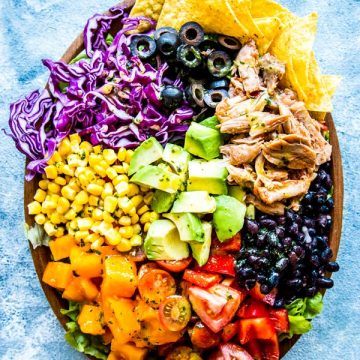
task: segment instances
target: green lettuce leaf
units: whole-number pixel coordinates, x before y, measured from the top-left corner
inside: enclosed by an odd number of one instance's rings
[[[34,249],[38,247],[39,246],[48,246],[49,241],[50,239],[48,235],[46,233],[43,227],[36,223],[33,227],[30,227],[26,222],[24,225],[25,234],[26,238],[30,241]]]
[[[308,320],[315,318],[316,316],[320,314],[323,308],[322,296],[321,293],[317,293],[314,297],[310,298],[305,298],[305,306],[304,317]]]
[[[82,333],[76,320],[79,314],[80,310],[80,304],[75,302],[69,301],[69,309],[62,309],[60,310],[62,314],[67,316],[73,321],[69,321],[66,325],[67,331],[64,337],[69,344],[78,351],[87,355],[90,355],[98,359],[106,360],[110,351],[110,347],[104,344],[101,336],[95,336],[87,334]]]

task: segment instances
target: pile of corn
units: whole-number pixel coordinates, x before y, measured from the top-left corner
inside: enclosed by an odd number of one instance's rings
[[[127,174],[133,151],[122,148],[117,152],[111,149],[102,149],[101,145],[93,146],[88,141],[82,141],[78,134],[73,134],[61,142],[49,161],[34,197],[34,201],[28,205],[29,214],[35,215],[35,222],[43,226],[47,234],[51,237],[60,237],[67,233],[73,236],[77,243],[91,243],[91,248],[95,249],[105,244],[116,246],[118,251],[128,251],[134,246],[140,246],[142,242],[142,234],[147,232],[151,222],[159,218],[158,213],[150,211],[149,205],[152,199],[153,193],[147,188],[130,183]]]

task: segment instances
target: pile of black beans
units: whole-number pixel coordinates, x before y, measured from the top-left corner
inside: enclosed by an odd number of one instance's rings
[[[170,65],[164,76],[165,85],[161,93],[161,100],[165,108],[173,109],[179,107],[185,100],[194,107],[203,108],[215,108],[218,103],[228,96],[229,82],[228,76],[237,53],[241,47],[241,43],[236,38],[214,34],[205,34],[203,29],[197,22],[187,22],[178,31],[171,27],[163,27],[156,30],[154,37],[144,34],[134,35],[131,40],[130,49],[134,55],[147,62],[156,64],[158,58]],[[181,80],[186,87],[173,86],[174,80]],[[171,79],[170,84],[166,85],[166,78]]]
[[[339,265],[331,260],[333,254],[328,244],[328,236],[332,221],[330,213],[334,205],[332,194],[332,182],[330,174],[330,164],[326,163],[319,169],[317,177],[313,182],[310,189],[301,202],[301,206],[298,212],[287,210],[283,216],[271,216],[257,212],[256,220],[246,219],[242,234],[242,247],[238,255],[236,263],[237,277],[239,285],[250,290],[258,281],[262,294],[269,294],[275,287],[277,291],[276,306],[280,307],[291,302],[299,297],[312,296],[321,288],[331,288],[334,281],[326,276],[326,272],[334,272],[339,270]]]

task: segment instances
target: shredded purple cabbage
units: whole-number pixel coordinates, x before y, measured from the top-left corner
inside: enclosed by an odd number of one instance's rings
[[[12,136],[18,149],[30,159],[27,169],[26,179],[30,181],[37,172],[42,173],[47,161],[60,141],[69,134],[76,132],[87,139],[93,144],[99,144],[116,149],[121,147],[134,148],[149,137],[154,136],[163,144],[167,142],[182,139],[188,127],[187,123],[194,115],[191,107],[186,104],[170,113],[161,106],[160,93],[163,85],[171,83],[182,88],[181,80],[171,81],[163,76],[169,66],[158,59],[154,65],[142,62],[139,58],[132,55],[129,47],[132,36],[125,33],[137,28],[140,21],[148,21],[151,29],[145,34],[153,35],[155,27],[155,21],[144,17],[129,18],[123,7],[115,7],[110,10],[111,15],[95,15],[87,21],[84,31],[84,44],[89,60],[81,60],[71,65],[46,59],[42,62],[50,71],[48,90],[36,90],[26,97],[10,105],[10,115],[9,124]],[[123,27],[116,35],[111,45],[107,45],[106,37],[114,21],[120,21]]]

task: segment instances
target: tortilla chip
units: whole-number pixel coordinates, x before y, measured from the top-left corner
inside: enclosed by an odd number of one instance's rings
[[[154,20],[157,21],[159,17],[163,7],[165,0],[136,0],[136,1],[129,15],[129,17],[145,16]],[[149,29],[149,23],[142,21],[138,29],[141,32],[145,31]]]
[[[220,0],[165,0],[163,8],[158,21],[157,27],[172,26],[178,30],[185,23],[189,21],[195,21],[202,25],[206,33],[217,33],[244,39],[248,38],[253,29],[249,29],[245,26],[251,23],[251,17],[249,11],[250,0],[236,0],[236,12],[233,7],[234,5],[233,0],[224,1]]]
[[[255,23],[263,34],[264,36],[256,40],[260,55],[265,54],[268,50],[273,41],[278,35],[281,29],[281,22],[279,18],[275,17],[266,17],[262,18],[258,18],[254,19]]]
[[[339,84],[342,79],[340,76],[334,75],[321,75],[321,80],[323,85],[326,90],[327,88],[328,95],[331,97],[333,97],[337,88]]]

